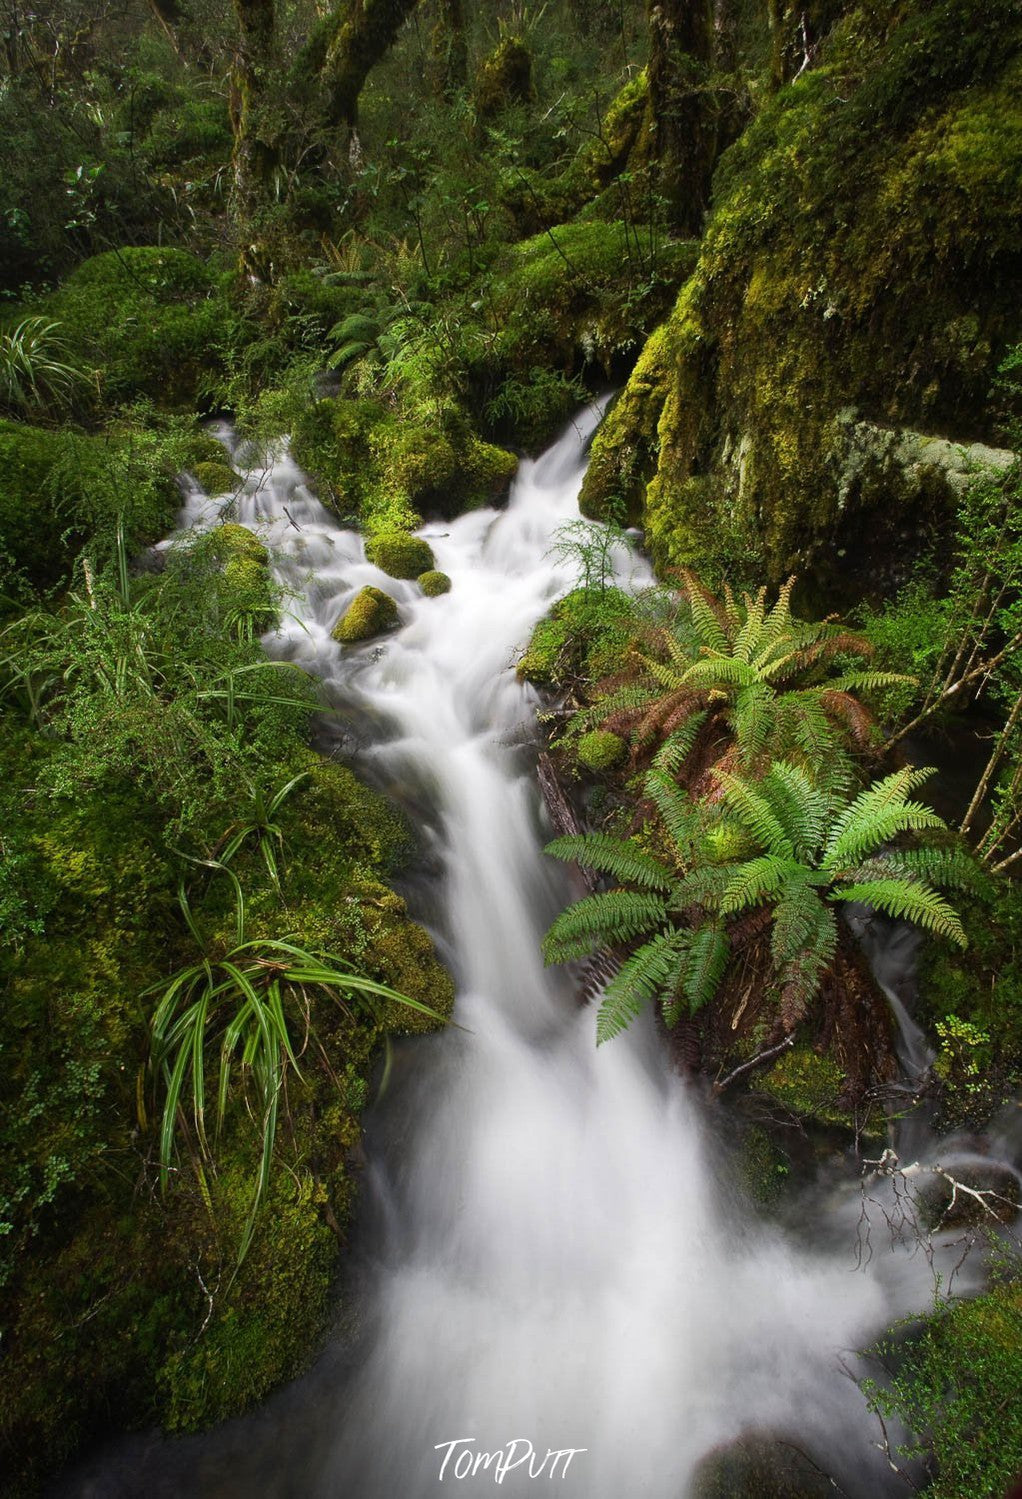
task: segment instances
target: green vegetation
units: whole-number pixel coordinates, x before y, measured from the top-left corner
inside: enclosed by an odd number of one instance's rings
[[[602,1040],[653,1001],[707,1076],[830,1136],[888,1107],[895,1062],[887,1008],[840,913],[850,899],[916,923],[926,935],[916,1016],[939,1051],[931,1085],[940,1122],[981,1130],[1022,1078],[1022,928],[1014,883],[1022,853],[1022,588],[1018,208],[1022,186],[1022,20],[1015,0],[818,0],[792,5],[394,0],[98,7],[53,0],[9,14],[0,51],[0,915],[7,943],[0,961],[0,1392],[4,1457],[19,1496],[93,1437],[132,1423],[187,1430],[236,1414],[302,1366],[322,1330],[357,1184],[353,1164],[375,1056],[389,1034],[429,1031],[452,1006],[452,983],[389,882],[410,850],[412,831],[347,769],[309,750],[315,685],[257,645],[287,611],[263,541],[231,517],[242,480],[197,417],[230,411],[255,465],[284,432],[322,502],[363,533],[369,560],[433,598],[449,588],[418,528],[503,501],[516,471],[586,400],[622,386],[594,440],[579,522],[561,528],[552,552],[580,581],[537,625],[518,675],[552,694],[550,750],[588,830],[552,848],[591,871],[594,893],[557,918],[547,948],[559,960],[609,946],[620,965],[599,1015]],[[933,1458],[932,1495],[999,1495],[1022,1461],[1009,1422],[996,1449],[978,1416],[984,1400],[1003,1415],[1021,1377],[1010,1357],[1015,1281],[946,1309],[903,1345],[879,1406],[908,1420]],[[152,552],[173,527],[182,471],[226,505],[220,525]],[[399,619],[390,594],[365,588],[333,628],[340,644],[371,640]],[[613,584],[626,524],[640,527],[660,583],[633,600]],[[757,1484],[777,1457],[751,1437],[705,1471],[705,1485]],[[931,812],[905,755],[941,764]]]
[[[369,585],[361,589],[335,625],[332,637],[341,644],[351,644],[360,642],[394,627],[398,620],[397,604],[390,595]]]
[[[430,569],[420,574],[416,580],[424,594],[428,597],[436,597],[448,593],[452,586],[450,577],[441,571]]]

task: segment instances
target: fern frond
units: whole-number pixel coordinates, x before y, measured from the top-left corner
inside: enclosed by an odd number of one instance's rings
[[[633,884],[642,888],[667,892],[672,888],[673,878],[659,861],[642,851],[631,841],[619,839],[600,833],[565,835],[554,840],[546,846],[545,852],[553,857],[610,875],[622,884]]]
[[[746,779],[733,773],[715,770],[714,774],[723,789],[723,800],[740,822],[767,852],[790,859],[794,854],[793,841],[764,790],[754,785]]]
[[[684,673],[681,680],[685,685],[696,688],[719,688],[723,685],[748,686],[756,684],[759,679],[753,667],[744,662],[728,656],[709,655],[691,664]]]
[[[746,617],[735,639],[733,650],[734,657],[746,664],[750,663],[753,654],[759,646],[762,638],[766,600],[766,588],[762,586],[754,599],[747,594],[744,595]]]
[[[840,692],[874,691],[900,685],[914,685],[918,679],[912,676],[890,672],[870,671],[863,671],[844,674],[828,679],[826,686],[829,690]]]
[[[911,878],[918,878],[937,886],[974,892],[984,889],[989,882],[989,878],[970,852],[959,848],[925,848],[898,850],[889,856],[892,867]]]
[[[688,945],[681,986],[689,1007],[689,1013],[693,1015],[714,997],[726,968],[730,950],[727,934],[723,927],[708,925],[696,932]]]
[[[680,981],[685,952],[690,939],[688,932],[669,926],[630,955],[607,986],[597,1014],[597,1045],[611,1039],[625,1029],[647,1003],[673,995]]]
[[[732,720],[735,737],[741,758],[745,765],[751,767],[760,759],[766,748],[776,724],[776,699],[770,688],[760,683],[738,689],[732,711]]]
[[[727,617],[720,604],[694,574],[686,570],[682,574],[683,591],[688,602],[696,632],[701,644],[727,657],[730,651],[730,644],[726,631]]]
[[[795,861],[778,858],[770,855],[763,855],[730,868],[727,881],[719,899],[719,909],[724,915],[736,914],[766,899],[777,895],[792,877],[803,873],[803,867]]]
[[[791,947],[788,933],[779,945],[790,949],[779,971],[781,1019],[787,1032],[794,1030],[819,990],[824,977],[833,962],[837,947],[838,931],[834,913],[817,900],[811,919],[808,910],[792,913],[793,927],[800,927],[801,935],[796,947]],[[808,927],[801,927],[802,919],[809,919]],[[777,915],[775,911],[775,936],[777,932]]]
[[[897,919],[908,921],[954,942],[963,949],[967,947],[967,939],[957,913],[932,887],[922,882],[903,879],[862,881],[831,893],[832,900],[857,901]]]
[[[622,944],[663,925],[667,918],[667,908],[663,897],[652,893],[623,890],[612,890],[587,896],[571,905],[558,915],[543,940],[544,957],[548,963],[559,963],[585,956],[595,948]]]
[[[791,632],[792,624],[790,605],[791,595],[797,579],[792,574],[779,590],[777,599],[765,619],[760,633],[759,652],[752,664],[759,667],[767,660],[769,654],[783,637]]]
[[[870,830],[887,812],[920,805],[907,803],[905,797],[933,774],[933,768],[917,768],[909,766],[873,783],[848,804],[835,821],[827,840],[823,868],[834,868],[845,862],[852,862],[877,846],[885,834],[875,841],[871,839]],[[944,827],[941,820],[931,813],[936,821],[928,825]]]
[[[661,770],[673,779],[681,771],[692,750],[699,732],[707,720],[707,711],[704,709],[694,714],[669,734],[654,756],[651,765],[652,769]]]
[[[645,793],[653,802],[681,860],[687,859],[693,843],[698,833],[700,822],[698,810],[688,796],[667,771],[656,767],[647,773],[644,783]]]

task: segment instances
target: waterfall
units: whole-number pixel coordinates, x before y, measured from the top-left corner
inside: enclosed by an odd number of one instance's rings
[[[860,1350],[902,1313],[926,1307],[933,1287],[923,1256],[881,1254],[858,1266],[853,1214],[838,1215],[826,1251],[809,1249],[754,1218],[715,1152],[700,1100],[672,1071],[649,1017],[597,1050],[592,1009],[580,1010],[562,973],[543,969],[538,945],[547,923],[569,897],[566,870],[543,856],[544,819],[532,768],[537,694],[515,678],[514,659],[536,621],[573,582],[571,566],[550,553],[557,529],[575,518],[587,442],[601,415],[594,405],[540,459],[523,463],[506,510],[481,509],[422,530],[453,587],[436,599],[368,564],[361,541],[320,506],[284,448],[263,467],[225,427],[221,435],[247,479],[230,513],[264,538],[289,599],[286,618],[266,648],[316,673],[340,713],[329,735],[357,750],[355,766],[418,810],[428,842],[433,883],[420,902],[458,984],[457,1029],[400,1047],[387,1094],[369,1118],[366,1199],[359,1245],[359,1318],[306,1376],[255,1414],[199,1439],[150,1442],[77,1493],[317,1499],[425,1499],[452,1485],[461,1493],[529,1494],[549,1483],[571,1499],[685,1499],[696,1464],[707,1451],[745,1431],[777,1432],[815,1455],[851,1497],[878,1499],[890,1481],[862,1395],[848,1372]],[[337,646],[329,633],[352,595],[367,582],[388,590],[400,606],[399,629],[357,648]],[[651,581],[647,566],[622,546],[612,558],[618,584],[635,589]],[[188,494],[182,525],[211,525],[228,501]]]

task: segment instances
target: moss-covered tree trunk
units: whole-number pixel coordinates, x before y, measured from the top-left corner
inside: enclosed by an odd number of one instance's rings
[[[714,0],[646,0],[650,35],[649,90],[645,131],[651,154],[659,164],[660,184],[672,223],[680,232],[698,234],[706,208],[717,143],[717,105],[709,86],[714,44]]]
[[[242,268],[264,280],[269,272],[266,249],[262,242],[260,220],[263,210],[274,194],[280,159],[279,142],[273,120],[270,95],[275,49],[275,23],[274,0],[232,0],[240,35],[232,80],[231,119],[234,138],[233,163],[234,174],[233,213],[241,245]]]
[[[321,74],[325,88],[325,124],[341,132],[345,149],[350,158],[357,159],[359,148],[357,132],[359,101],[368,75],[394,43],[404,23],[419,0],[344,0],[315,32],[299,60],[294,81],[300,85],[303,73]]]
[[[468,58],[462,0],[437,0],[436,19],[430,34],[430,51],[434,77],[438,90],[442,97],[450,99],[467,86]]]

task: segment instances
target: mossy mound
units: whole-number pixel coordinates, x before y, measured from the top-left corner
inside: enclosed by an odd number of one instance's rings
[[[93,257],[77,268],[56,290],[28,309],[55,320],[78,362],[97,371],[102,402],[111,406],[144,395],[163,408],[196,410],[203,384],[223,370],[237,325],[220,281],[200,259],[183,250],[158,247],[126,247]]]
[[[697,1466],[690,1491],[693,1499],[825,1499],[834,1492],[834,1485],[826,1474],[801,1448],[801,1440],[789,1441],[783,1436],[765,1432],[744,1435],[708,1454]]]
[[[546,616],[538,622],[517,667],[518,677],[538,686],[564,688],[579,680],[589,685],[618,669],[623,657],[634,637],[633,603],[621,590],[610,588],[603,590],[577,589],[557,602]]]
[[[602,730],[593,730],[581,736],[576,745],[576,758],[582,767],[594,773],[601,773],[612,769],[620,764],[626,756],[628,748],[626,741],[617,734]]]
[[[242,484],[241,478],[227,464],[220,462],[200,462],[195,464],[192,473],[206,494],[212,496],[236,492]]]
[[[436,597],[450,592],[452,586],[450,577],[445,573],[436,569],[426,571],[419,575],[416,580],[425,595],[429,597]]]
[[[425,514],[451,518],[465,510],[496,502],[505,492],[518,466],[516,455],[481,440],[472,429],[464,412],[452,402],[441,401],[397,411],[373,400],[326,399],[311,406],[294,426],[293,449],[297,460],[317,478],[323,498],[342,516],[354,519],[370,534],[416,529]]]
[[[253,631],[263,632],[273,627],[278,621],[277,593],[268,570],[269,554],[263,543],[245,527],[232,522],[217,527],[211,535],[213,550],[232,596],[231,603],[238,617],[250,620]]]
[[[369,1099],[369,1077],[385,1032],[431,1029],[436,1023],[401,1006],[344,1004],[313,990],[295,1027],[312,1024],[318,1043],[302,1055],[301,1082],[289,1081],[287,1125],[251,1249],[240,1268],[235,1263],[260,1151],[241,1092],[232,1097],[217,1150],[217,1170],[199,1179],[185,1150],[163,1198],[153,1171],[158,1111],[146,1085],[149,1004],[138,997],[196,954],[175,898],[181,861],[168,849],[161,811],[128,781],[68,800],[25,796],[54,750],[52,742],[30,736],[14,750],[12,734],[0,747],[0,806],[7,839],[16,838],[18,875],[32,893],[30,918],[0,955],[0,1041],[6,1061],[0,1085],[0,1308],[5,1350],[0,1366],[0,1440],[14,1459],[22,1492],[89,1441],[153,1421],[170,1430],[195,1430],[238,1414],[306,1364],[323,1329],[336,1272],[339,1236],[348,1222],[358,1184],[348,1160],[360,1142],[359,1113]],[[348,770],[300,748],[288,764],[272,767],[273,785],[304,774],[275,816],[283,836],[279,865],[288,905],[284,915],[257,846],[238,849],[232,864],[246,891],[248,932],[256,939],[287,931],[299,945],[335,952],[359,971],[448,1015],[454,990],[424,930],[408,918],[404,902],[382,882],[411,846],[411,833],[391,808]],[[209,890],[194,897],[212,941],[232,942],[230,899],[219,905]],[[230,820],[218,788],[211,789],[210,847]],[[213,1298],[197,1289],[196,1268]]]
[[[384,532],[371,537],[366,543],[366,556],[369,561],[393,578],[411,580],[432,569],[434,562],[432,550],[427,542],[421,538],[402,532]]]
[[[389,594],[370,585],[362,588],[340,618],[332,632],[332,638],[340,644],[358,643],[393,628],[398,623],[398,610],[396,602]]]
[[[672,303],[679,284],[695,265],[698,247],[694,242],[666,242],[650,227],[627,222],[578,219],[546,229],[508,252],[505,267],[496,273],[491,297],[501,330],[491,356],[492,362],[520,375],[543,365],[571,371],[595,364],[606,376],[626,366]]]
[[[857,8],[836,28],[818,66],[776,97],[722,160],[715,177],[714,208],[695,272],[667,322],[648,342],[623,396],[596,440],[582,498],[583,512],[596,517],[622,495],[642,519],[658,566],[734,567],[736,559],[773,582],[810,569],[825,583],[859,574],[867,584],[879,557],[901,556],[907,564],[948,512],[947,492],[926,493],[865,465],[848,474],[849,408],[879,427],[910,427],[968,441],[990,438],[987,393],[1000,353],[1022,334],[1017,288],[1019,195],[1022,190],[1022,21],[1012,0],[994,0],[979,13],[965,0],[905,4]]]

